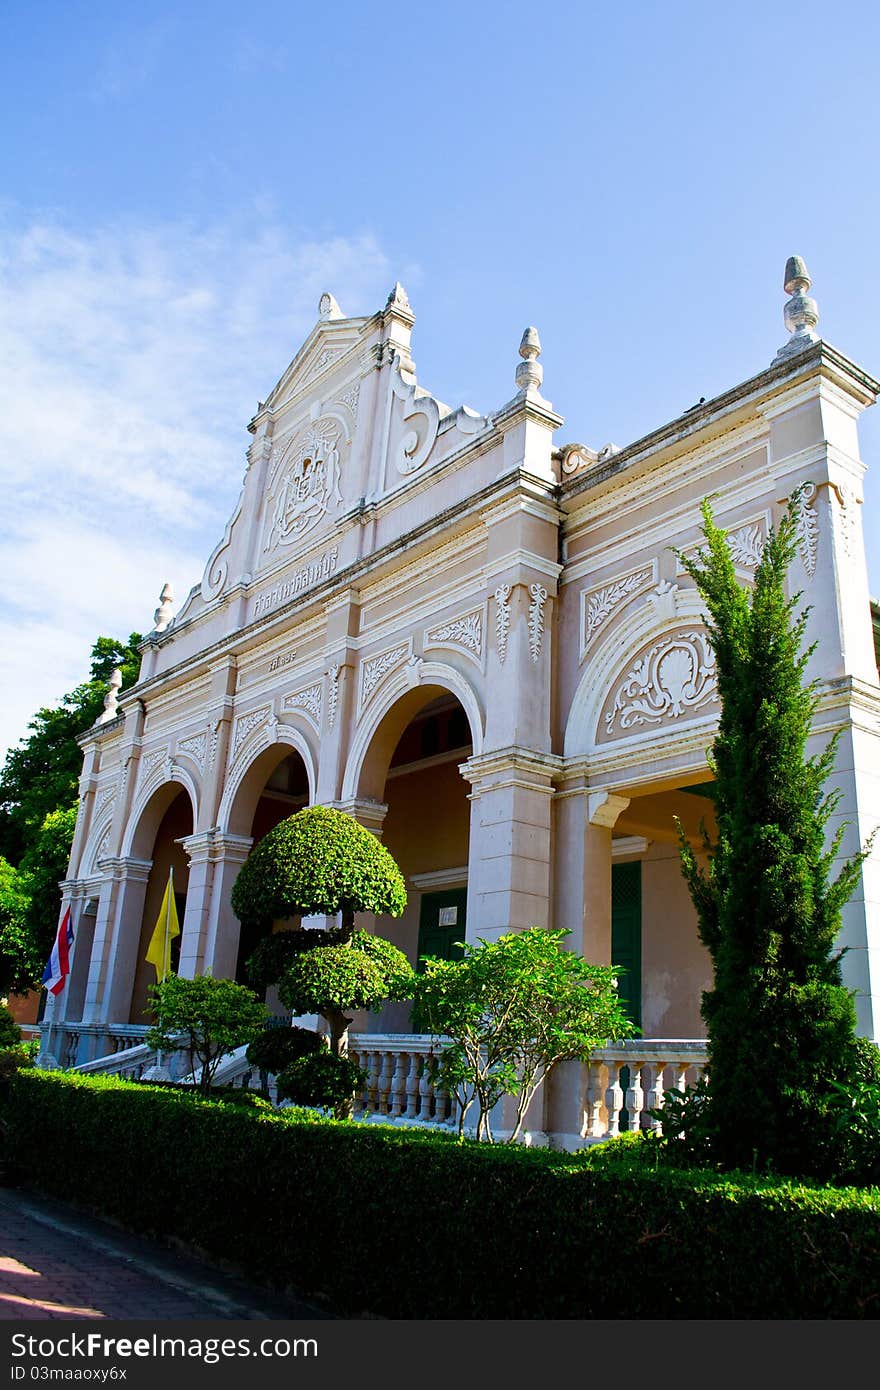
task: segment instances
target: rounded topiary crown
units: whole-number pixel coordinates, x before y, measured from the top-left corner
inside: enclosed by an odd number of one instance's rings
[[[369,912],[400,917],[407,903],[404,879],[392,856],[373,834],[348,815],[332,808],[311,806],[282,821],[259,842],[240,871],[231,893],[232,908],[241,921],[265,922],[297,915]]]

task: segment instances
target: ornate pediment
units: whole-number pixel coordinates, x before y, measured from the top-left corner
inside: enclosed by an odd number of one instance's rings
[[[316,324],[266,400],[265,406],[276,412],[297,400],[306,389],[314,390],[361,340],[362,330],[368,319],[361,317],[345,319],[329,319]]]

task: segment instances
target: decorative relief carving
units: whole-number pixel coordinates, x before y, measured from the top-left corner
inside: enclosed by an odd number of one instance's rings
[[[799,553],[806,572],[809,578],[813,577],[815,572],[818,542],[818,517],[814,504],[816,493],[816,485],[810,481],[801,486],[796,528],[796,533]]]
[[[319,682],[285,697],[282,702],[282,711],[302,710],[311,718],[320,732],[323,703],[323,684]]]
[[[344,349],[336,348],[338,349],[325,348],[320,353],[311,367],[308,371],[304,381],[310,381],[316,377],[333,362],[343,355]]]
[[[653,582],[656,576],[655,564],[653,563],[628,572],[606,584],[585,593],[582,598],[584,621],[583,648],[588,646],[597,632],[613,615],[623,605]]]
[[[96,810],[96,817],[100,817],[105,809],[116,799],[116,787],[111,787],[104,790],[97,799]]]
[[[271,707],[267,705],[248,712],[237,719],[234,726],[230,761],[234,761],[244,743],[252,731],[268,719],[271,713]]]
[[[222,537],[209,558],[204,571],[201,586],[201,596],[206,603],[218,595],[225,587],[228,577],[229,556],[225,553],[228,549],[233,529],[241,513],[244,497],[244,488],[242,488],[234,510]]]
[[[840,508],[840,533],[843,551],[847,558],[851,560],[856,556],[856,541],[858,529],[858,514],[857,510],[859,503],[854,490],[845,484],[832,484],[833,491],[837,497]]]
[[[109,847],[112,825],[108,825],[99,839],[92,857],[92,865],[93,869],[99,867],[99,861],[106,856]]]
[[[402,416],[403,424],[409,426],[397,443],[394,462],[398,472],[404,475],[411,474],[424,464],[434,446],[439,428],[440,414],[438,403],[430,394],[417,386],[414,381],[407,383],[400,374],[399,356],[396,361],[397,370],[392,379],[392,389],[395,396],[405,402]]]
[[[356,419],[358,410],[360,387],[360,382],[356,380],[344,393],[340,394],[338,398],[340,402],[346,406],[354,419]]]
[[[537,663],[540,653],[544,628],[544,608],[548,595],[546,587],[538,583],[532,583],[529,587],[530,601],[528,621],[529,644],[532,663]]]
[[[766,539],[766,533],[759,523],[744,525],[728,533],[728,542],[734,565],[746,569],[755,570],[760,561]]]
[[[278,467],[273,483],[273,490],[268,503],[269,522],[263,552],[293,544],[343,501],[340,487],[341,465],[342,427],[337,420],[327,417],[311,424],[288,444],[278,456]]]
[[[717,700],[717,678],[714,654],[705,631],[691,631],[667,637],[656,643],[630,669],[619,685],[610,708],[604,717],[606,735],[614,733],[616,724],[620,733],[635,727],[677,719]]]
[[[211,722],[211,735],[209,752],[208,757],[208,766],[209,770],[213,767],[215,762],[220,728],[222,720],[218,718]]]
[[[329,731],[333,729],[336,717],[339,691],[339,677],[341,669],[341,665],[337,663],[332,666],[327,673],[329,682],[328,695],[328,725]]]
[[[143,754],[140,760],[140,773],[142,782],[146,782],[160,764],[165,763],[168,759],[168,749],[163,747]]]
[[[178,741],[177,747],[179,752],[188,755],[195,763],[200,771],[204,770],[208,746],[208,732],[203,732]]]
[[[366,661],[363,667],[361,689],[361,704],[365,705],[379,684],[389,672],[404,661],[409,654],[409,644],[403,644],[387,650],[377,656]]]
[[[429,630],[425,634],[425,645],[450,645],[463,647],[478,658],[482,656],[483,643],[482,610],[475,610]]]
[[[769,532],[769,519],[766,513],[737,524],[727,531],[727,539],[734,565],[738,571],[753,574],[760,560]],[[686,548],[683,553],[689,558],[695,558],[699,550],[705,547],[698,545],[693,545]],[[677,569],[679,574],[686,573],[680,561]]]
[[[506,657],[511,621],[510,603],[511,587],[508,583],[498,585],[493,593],[496,603],[496,644],[500,662],[503,666]]]

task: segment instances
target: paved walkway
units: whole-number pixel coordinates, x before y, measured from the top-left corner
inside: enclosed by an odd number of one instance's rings
[[[12,1188],[0,1188],[0,1320],[86,1319],[202,1319],[271,1320],[329,1318],[329,1314],[296,1299],[275,1296],[144,1239],[119,1232],[114,1227],[82,1215],[60,1203]]]

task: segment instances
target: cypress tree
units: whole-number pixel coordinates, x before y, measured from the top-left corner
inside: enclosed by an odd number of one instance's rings
[[[829,1111],[831,1083],[851,1080],[855,1065],[855,1012],[851,993],[843,986],[837,940],[842,908],[855,889],[869,846],[831,873],[845,827],[825,838],[840,793],[822,791],[834,761],[839,733],[817,754],[808,757],[806,751],[819,696],[815,682],[805,682],[805,668],[814,647],[803,648],[808,609],[796,616],[801,594],[786,595],[786,578],[796,550],[801,489],[796,490],[766,543],[750,591],[738,582],[725,531],[715,525],[708,501],[702,505],[705,543],[694,557],[678,556],[695,582],[708,610],[707,627],[715,655],[721,712],[710,761],[715,777],[716,837],[703,836],[709,867],[702,868],[679,826],[681,864],[697,912],[700,937],[711,955],[715,980],[701,1003],[709,1040],[707,1123],[712,1154],[724,1165],[825,1178],[834,1172],[836,1139]]]

